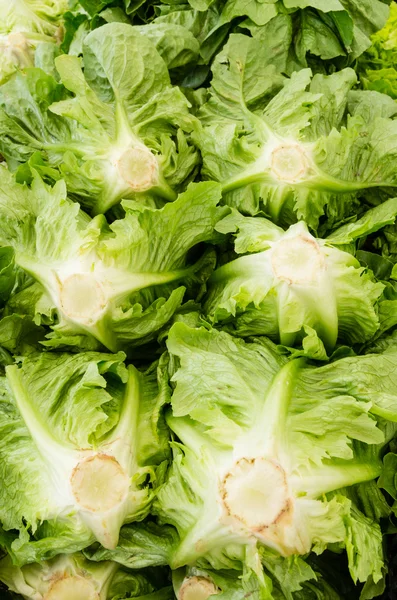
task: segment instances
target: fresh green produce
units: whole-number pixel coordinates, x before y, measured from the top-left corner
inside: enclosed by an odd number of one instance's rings
[[[221,599],[237,600],[245,597],[256,596],[261,593],[258,581],[252,574],[248,576],[237,571],[214,570],[192,567],[178,569],[173,572],[172,578],[177,600],[188,600],[200,598],[211,598],[215,595]],[[326,598],[332,600],[336,600],[339,596],[336,590],[326,582],[318,570],[314,570],[300,559],[290,562],[277,556],[275,552],[267,551],[262,555],[262,561],[266,563],[266,568],[269,575],[267,582],[268,588],[277,597],[287,597],[294,592],[294,598],[305,599]],[[272,574],[273,580],[269,579]]]
[[[156,467],[168,454],[167,434],[158,410],[167,400],[167,385],[164,379],[157,381],[156,368],[140,374],[132,365],[125,367],[122,356],[96,353],[62,354],[43,353],[25,358],[21,366],[9,365],[1,382],[0,426],[1,430],[1,477],[9,483],[0,490],[1,501],[0,518],[4,530],[19,530],[21,536],[11,547],[13,559],[19,564],[53,556],[62,551],[70,552],[84,548],[96,539],[106,548],[116,548],[120,528],[125,521],[140,520],[147,514],[152,496],[150,480],[154,483]],[[34,537],[29,539],[27,525]]]
[[[0,232],[0,242],[14,249],[16,264],[39,282],[30,297],[36,301],[32,307],[34,318],[50,324],[53,330],[48,345],[52,346],[81,344],[81,337],[88,338],[84,343],[88,345],[96,340],[110,350],[114,351],[152,339],[180,306],[186,289],[180,282],[191,283],[200,276],[199,269],[206,269],[208,260],[204,256],[192,265],[187,262],[187,253],[197,244],[214,236],[214,226],[225,210],[217,207],[220,197],[220,187],[214,183],[194,184],[173,203],[168,204],[158,212],[133,203],[125,204],[126,216],[109,225],[102,214],[92,220],[80,210],[79,205],[66,199],[66,189],[62,180],[53,187],[45,185],[37,174],[30,189],[16,183],[7,170],[0,167],[0,218],[4,224]]]
[[[395,188],[397,184],[394,167],[397,156],[397,124],[392,118],[396,113],[396,104],[384,95],[350,91],[357,79],[352,68],[327,76],[317,74],[312,79],[310,70],[302,70],[294,74],[269,102],[278,81],[269,55],[265,61],[257,61],[258,52],[264,54],[264,50],[256,40],[240,35],[232,35],[227,44],[214,61],[210,98],[199,112],[203,125],[196,137],[203,156],[203,176],[221,182],[225,201],[245,214],[254,215],[262,211],[278,224],[286,225],[303,218],[312,229],[317,229],[320,217],[326,212],[330,226],[359,211],[359,194],[374,188]]]
[[[347,245],[394,220],[397,213],[397,199],[392,199],[368,211],[362,219],[334,231],[328,239],[317,239],[310,233],[306,224],[302,221],[291,226],[286,232],[267,219],[244,217],[236,211],[218,223],[216,229],[222,233],[235,232],[235,252],[245,255],[223,265],[214,272],[209,281],[209,292],[204,308],[217,321],[226,320],[232,330],[239,335],[266,335],[279,340],[283,345],[294,346],[303,335],[303,347],[316,358],[325,357],[324,350],[332,351],[339,337],[351,345],[366,342],[376,334],[380,326],[378,314],[378,302],[384,286],[379,282],[375,283],[373,276],[364,269],[353,255],[339,248]]]
[[[47,55],[56,55],[57,51],[56,43],[61,39],[61,26],[63,14],[68,10],[68,0],[0,0],[0,51],[1,55],[0,74],[0,83],[6,81],[17,69],[34,66],[36,60],[38,64],[45,61]]]
[[[372,45],[359,59],[358,67],[362,84],[365,89],[373,90],[385,93],[395,99],[397,98],[397,5],[393,2],[390,7],[390,15],[385,27],[375,34],[372,39]]]
[[[92,32],[84,41],[84,76],[77,57],[62,55],[55,60],[55,66],[61,78],[63,86],[42,71],[35,69],[11,80],[0,90],[0,127],[5,143],[0,143],[0,150],[9,161],[23,162],[36,152],[41,150],[49,168],[58,165],[70,192],[81,197],[82,204],[95,214],[103,213],[124,198],[157,197],[173,201],[198,163],[197,153],[183,133],[192,129],[192,120],[188,112],[188,102],[179,89],[171,86],[167,67],[151,42],[134,28],[124,24],[112,24]],[[13,99],[22,94],[32,109],[27,112],[24,104],[16,108]],[[136,74],[131,85],[130,74],[132,69]],[[42,88],[46,90],[46,97],[41,92]]]
[[[394,600],[397,499],[397,182],[396,3],[387,0],[0,0],[0,599],[9,600]]]
[[[155,7],[156,18],[155,23],[164,22],[183,25],[194,33],[200,43],[201,64],[207,63],[221,47],[230,32],[237,26],[248,31],[265,46],[278,64],[280,71],[290,73],[311,63],[319,70],[328,69],[333,58],[337,66],[351,62],[365,51],[371,45],[370,36],[384,26],[388,15],[388,1],[368,0],[363,1],[353,0],[267,0],[263,2],[234,0],[219,1],[203,0],[191,0],[187,3],[164,3]]]
[[[170,332],[167,343],[170,353],[177,357],[180,365],[171,379],[177,384],[171,400],[172,410],[167,412],[167,424],[182,443],[173,445],[174,457],[166,484],[159,489],[154,507],[162,522],[173,524],[181,537],[169,562],[175,568],[204,559],[215,569],[234,568],[245,561],[256,571],[260,562],[260,547],[269,548],[284,556],[305,555],[312,550],[319,555],[328,547],[346,547],[353,581],[365,581],[371,576],[376,584],[382,577],[382,538],[377,518],[368,518],[355,503],[355,489],[379,476],[382,470],[381,453],[396,429],[397,413],[397,398],[394,394],[397,369],[395,362],[397,352],[342,359],[319,368],[307,366],[302,358],[289,361],[277,353],[274,346],[265,337],[247,344],[224,333],[190,328],[183,324],[175,324]],[[376,506],[380,494],[376,488],[366,488],[370,499]],[[381,515],[386,502],[380,497],[378,511]],[[387,377],[385,383],[381,376],[369,376],[373,372],[384,373]],[[387,425],[382,418],[390,419]]]
[[[39,597],[48,600],[118,600],[136,598],[141,598],[147,600],[173,600],[172,589],[168,586],[159,591],[155,581],[144,574],[136,573],[123,569],[116,563],[109,562],[97,563],[91,563],[78,553],[69,555],[60,555],[55,559],[37,564],[31,564],[20,568],[14,566],[8,557],[0,560],[0,580],[7,584],[10,590],[18,593],[27,600],[35,600]]]

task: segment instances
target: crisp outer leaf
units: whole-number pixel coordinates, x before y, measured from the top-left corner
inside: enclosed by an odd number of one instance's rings
[[[224,234],[233,233],[235,238],[234,240],[235,250],[238,254],[244,254],[250,252],[258,252],[269,248],[272,242],[279,240],[284,232],[281,228],[276,225],[269,220],[259,217],[255,218],[245,217],[240,214],[237,210],[232,210],[231,214],[228,215],[217,224],[216,230]]]
[[[121,268],[132,268],[136,272],[165,271],[179,268],[184,264],[187,251],[197,244],[212,237],[214,226],[228,210],[216,207],[221,197],[220,186],[213,182],[194,184],[174,202],[166,204],[160,211],[149,209],[142,210],[139,205],[124,203],[127,213],[124,219],[113,222],[110,227],[115,236],[103,240],[99,247],[99,253],[105,265],[112,265],[116,261]]]
[[[349,95],[352,85],[356,85],[357,77],[355,73],[352,69],[344,69],[330,77],[320,74],[315,74],[310,85],[310,92],[322,95],[312,108],[312,114],[309,127],[306,129],[305,134],[306,140],[315,139],[322,135],[329,135],[333,128],[338,128],[343,124]]]
[[[365,582],[371,576],[375,584],[382,579],[382,570],[384,562],[382,543],[382,533],[378,524],[373,522],[357,510],[352,507],[348,521],[348,538],[346,546],[348,557],[350,573],[354,582]]]
[[[198,58],[200,46],[197,40],[191,32],[186,28],[180,25],[175,25],[168,23],[154,23],[141,26],[134,26],[141,35],[147,36],[155,45],[157,50],[169,69],[173,69],[195,62]]]
[[[182,324],[177,324],[172,327],[167,342],[167,346],[170,352],[179,356],[183,368],[174,375],[173,380],[178,383],[172,397],[173,414],[177,416],[191,415],[196,419],[208,425],[206,419],[211,417],[211,411],[219,420],[219,425],[223,421],[233,427],[233,421],[237,421],[242,427],[252,424],[255,417],[253,409],[263,392],[269,385],[274,375],[285,362],[283,357],[277,355],[271,343],[255,346],[250,346],[225,334],[202,330],[193,330]],[[224,443],[231,442],[230,432],[225,431]],[[205,378],[195,378],[196,371],[205,374]],[[228,381],[233,381],[239,385],[229,386]],[[228,414],[233,406],[233,420]],[[213,400],[216,400],[216,406],[211,409]],[[213,380],[217,380],[217,387],[213,387]]]
[[[377,206],[365,212],[364,216],[354,222],[348,223],[329,235],[327,238],[333,245],[344,244],[349,244],[360,238],[371,234],[377,231],[386,225],[394,223],[397,213],[397,198],[392,198]]]
[[[378,482],[379,487],[387,491],[387,492],[393,499],[397,500],[397,455],[393,453],[388,453],[384,458],[383,470]]]
[[[328,365],[323,366],[316,370],[304,371],[302,378],[309,386],[316,385],[320,391],[330,397],[335,393],[335,389],[353,396],[358,400],[370,403],[374,413],[392,421],[397,421],[397,407],[395,395],[397,371],[395,358],[396,354],[396,348],[395,343],[388,348],[383,348],[379,354],[368,354],[364,356],[346,357]]]
[[[96,443],[117,424],[124,387],[128,377],[123,361],[124,354],[110,355],[90,353],[70,354],[58,354],[45,352],[30,357],[24,361],[22,369],[18,370],[19,385],[29,392],[29,400],[45,426],[49,428],[58,442],[82,448]],[[111,394],[107,389],[107,382],[103,375],[108,374],[114,378],[111,388]],[[51,388],[51,397],[47,395]],[[78,414],[79,418],[74,417]]]
[[[43,145],[52,143],[60,137],[71,139],[73,124],[64,122],[57,116],[47,110],[50,105],[65,98],[65,90],[53,77],[36,68],[31,68],[23,75],[18,73],[0,88],[0,150],[7,159],[22,162],[26,161],[35,151],[41,149]]]
[[[146,522],[133,524],[125,526],[121,529],[119,543],[116,549],[112,550],[108,550],[98,545],[94,545],[84,550],[85,556],[93,561],[112,560],[129,568],[136,569],[152,566],[166,565],[169,561],[169,556],[178,543],[178,537],[175,529],[167,526],[160,526],[150,520]]]
[[[0,381],[0,426],[1,430],[0,445],[0,461],[1,477],[3,481],[8,481],[7,486],[1,486],[1,509],[0,518],[3,526],[7,529],[18,529],[23,527],[23,516],[29,525],[36,526],[36,522],[44,517],[46,512],[53,509],[53,504],[46,495],[46,491],[50,483],[48,472],[44,469],[40,454],[33,442],[27,428],[16,407],[13,397],[6,380],[3,376]],[[29,485],[24,485],[24,481],[29,481]]]
[[[341,0],[341,3],[352,17],[356,27],[361,29],[366,36],[370,36],[383,27],[389,15],[389,11],[388,2],[383,2],[380,0],[375,1],[369,0]]]
[[[270,96],[282,83],[282,78],[278,75],[268,56],[261,47],[259,43],[246,36],[238,34],[232,34],[223,50],[216,57],[212,68],[214,77],[212,83],[212,90],[213,96],[206,110],[220,112],[220,118],[224,112],[226,117],[244,118],[245,107],[254,106]],[[203,112],[204,123],[206,118],[206,112]],[[258,61],[258,54],[262,59]]]
[[[84,72],[86,80],[101,100],[108,102],[117,98],[129,110],[144,103],[153,95],[162,91],[169,83],[168,71],[165,63],[155,49],[149,38],[141,35],[138,30],[122,23],[111,23],[91,32],[84,40]]]

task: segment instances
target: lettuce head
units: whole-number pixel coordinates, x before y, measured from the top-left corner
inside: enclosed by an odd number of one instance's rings
[[[35,60],[35,49],[42,44],[50,44],[54,46],[62,38],[61,27],[63,15],[68,9],[68,0],[14,0],[10,3],[6,0],[0,0],[0,52],[2,60],[0,67],[0,84],[9,78],[16,70],[34,66]]]
[[[267,585],[260,562],[267,564],[266,552],[270,550],[283,557],[303,556],[312,551],[319,555],[326,549],[346,549],[353,581],[365,581],[371,576],[375,582],[382,579],[383,555],[379,517],[390,515],[390,510],[374,481],[382,472],[381,451],[395,432],[397,416],[395,350],[387,354],[344,358],[321,367],[312,367],[301,358],[287,361],[266,337],[247,343],[216,330],[192,329],[179,322],[170,331],[168,347],[173,359],[175,373],[172,378],[175,387],[166,421],[174,434],[173,450],[174,458],[166,482],[158,491],[154,507],[162,523],[169,523],[177,528],[181,540],[171,556],[170,563],[173,568],[196,564],[217,569],[239,569],[243,565],[256,573],[263,586]],[[385,417],[394,421],[387,424]]]
[[[67,553],[85,548],[97,539],[106,548],[116,548],[122,523],[144,518],[149,510],[157,466],[168,457],[167,432],[161,416],[162,405],[167,401],[168,388],[163,368],[155,366],[143,373],[131,365],[126,367],[123,362],[124,355],[92,353],[67,354],[42,352],[24,359],[21,365],[10,365],[1,381],[0,427],[1,431],[0,466],[2,480],[9,482],[0,491],[0,520],[2,528],[8,533],[6,546],[16,565],[50,558],[63,551]]]
[[[192,287],[192,293],[212,267],[211,250],[191,257],[190,251],[203,242],[214,238],[214,226],[227,210],[217,206],[220,199],[219,184],[208,182],[193,184],[175,201],[158,210],[132,202],[125,204],[125,216],[109,225],[103,214],[91,219],[81,210],[79,205],[67,199],[65,183],[61,180],[53,187],[46,185],[37,174],[31,187],[18,184],[4,166],[0,171],[0,218],[4,225],[0,230],[0,243],[14,250],[16,265],[36,281],[30,289],[13,298],[16,313],[27,300],[34,322],[53,328],[46,345],[56,347],[105,347],[112,351],[123,349],[155,339],[160,329],[167,324],[182,302],[187,286]]]
[[[215,59],[212,68],[213,75],[209,99],[199,111],[202,126],[196,131],[196,140],[203,157],[202,177],[222,182],[224,202],[248,215],[263,213],[274,222],[285,226],[302,219],[313,229],[325,232],[360,212],[361,198],[376,188],[391,192],[397,185],[394,167],[397,155],[397,122],[391,118],[396,114],[396,105],[389,97],[375,92],[351,91],[358,80],[353,69],[345,69],[328,76],[317,74],[312,77],[310,69],[301,69],[283,83],[277,70],[257,40],[234,33]]]
[[[157,574],[157,578],[143,573],[129,571],[120,567],[117,563],[106,561],[99,564],[90,562],[79,553],[69,555],[61,554],[53,559],[19,567],[13,565],[9,557],[0,560],[0,580],[7,585],[8,589],[19,594],[26,600],[120,600],[136,598],[143,600],[172,600],[172,590],[170,586],[160,588],[161,581],[164,577],[161,572]]]
[[[325,358],[324,349],[331,352],[338,341],[352,345],[367,342],[376,334],[380,326],[379,317],[379,304],[384,287],[382,283],[376,282],[371,272],[367,271],[348,250],[353,242],[394,221],[397,210],[397,199],[391,199],[367,212],[361,219],[343,226],[324,239],[315,238],[309,231],[303,220],[291,226],[285,231],[268,220],[261,217],[244,217],[236,211],[217,224],[217,230],[224,233],[232,232],[235,236],[235,251],[242,256],[222,265],[211,275],[205,309],[208,315],[239,335],[267,335],[287,346],[292,346],[302,341],[304,349],[314,357]]]
[[[152,203],[174,200],[194,175],[198,162],[198,153],[188,137],[195,119],[189,113],[187,100],[179,88],[172,86],[166,64],[149,38],[127,24],[112,23],[91,32],[84,40],[83,53],[84,71],[77,56],[63,55],[56,58],[54,62],[63,86],[42,70],[34,69],[17,75],[0,88],[0,150],[12,167],[25,162],[36,152],[44,163],[41,167],[45,175],[65,179],[69,193],[76,195],[84,207],[94,214],[103,213],[126,197]],[[22,94],[31,110],[17,102]]]

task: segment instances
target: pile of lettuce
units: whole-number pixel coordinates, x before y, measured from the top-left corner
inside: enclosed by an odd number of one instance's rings
[[[0,0],[0,598],[33,600],[364,600],[393,598],[397,523],[397,4],[381,0]]]

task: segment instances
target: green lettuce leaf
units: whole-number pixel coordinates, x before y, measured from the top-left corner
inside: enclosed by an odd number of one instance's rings
[[[284,64],[281,71],[291,74],[294,70],[310,65],[323,69],[332,68],[332,60],[341,65],[350,64],[371,45],[370,36],[383,27],[388,17],[388,3],[380,0],[366,0],[362,2],[355,0],[283,0],[229,0],[222,2],[207,0],[189,0],[189,4],[183,3],[160,4],[156,9],[160,14],[159,19],[187,26],[196,36],[200,44],[201,63],[208,63],[220,47],[224,39],[238,25],[247,29],[268,48],[268,54]],[[274,47],[275,55],[271,51]]]
[[[155,7],[156,17],[153,22],[155,25],[166,23],[172,25],[182,26],[194,36],[199,45],[199,54],[200,54],[196,68],[186,75],[184,85],[191,87],[197,88],[207,79],[209,72],[208,64],[213,56],[220,48],[228,34],[230,27],[230,22],[219,26],[224,3],[220,0],[216,0],[213,2],[204,2],[201,6],[199,2],[191,3],[177,3],[169,4],[161,3]]]
[[[271,15],[271,20],[264,23],[249,14],[249,21],[245,23],[254,36],[265,41],[268,34],[272,29],[281,29],[287,32],[279,52],[284,54],[284,59],[286,63],[286,71],[290,73],[297,67],[301,68],[310,65],[320,70],[327,69],[327,61],[335,61],[339,66],[350,64],[366,50],[371,45],[370,36],[382,28],[385,23],[389,13],[386,3],[379,1],[366,0],[362,2],[357,0],[346,0],[327,2],[323,0],[285,0],[283,4],[286,10],[282,10],[278,2],[274,8],[279,8],[275,16]]]
[[[393,1],[390,7],[390,16],[385,26],[378,32],[372,36],[372,46],[359,58],[357,69],[360,75],[360,81],[365,89],[373,90],[387,94],[397,100],[397,38],[396,34],[397,16],[397,6]]]
[[[2,306],[8,299],[14,287],[16,279],[16,272],[14,258],[14,253],[12,247],[1,247],[0,250],[0,306]]]
[[[131,569],[140,569],[150,567],[154,567],[167,565],[171,555],[177,546],[179,540],[177,532],[174,527],[164,526],[160,526],[152,521],[145,521],[140,523],[132,523],[121,528],[119,542],[115,549],[107,549],[101,546],[97,543],[84,550],[84,555],[91,560],[99,562],[106,560],[111,560]]]

